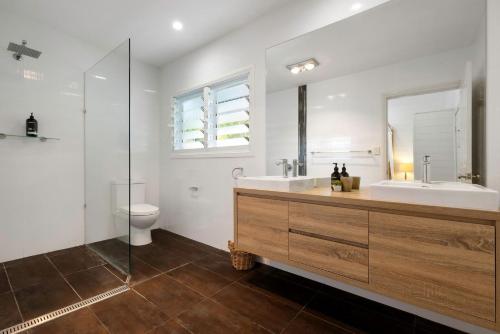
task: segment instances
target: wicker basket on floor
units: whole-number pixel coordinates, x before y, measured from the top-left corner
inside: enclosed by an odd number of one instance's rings
[[[242,251],[237,250],[236,251],[235,246],[233,241],[228,241],[228,247],[230,251],[231,258],[233,267],[237,270],[247,270],[252,269],[255,263],[254,260],[254,255],[250,253]]]

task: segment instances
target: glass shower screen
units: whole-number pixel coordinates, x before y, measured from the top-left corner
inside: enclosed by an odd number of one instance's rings
[[[130,273],[130,248],[129,244],[130,226],[129,210],[130,206],[130,40],[126,40],[85,73],[85,112],[84,116],[85,128],[85,244],[126,275]]]

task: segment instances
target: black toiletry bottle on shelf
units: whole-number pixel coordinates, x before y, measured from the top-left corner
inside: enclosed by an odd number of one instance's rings
[[[339,172],[338,164],[336,163],[332,163],[335,165],[334,170],[334,171],[331,175],[331,187],[333,191],[334,189],[334,187],[335,181],[339,181],[341,176]]]
[[[347,172],[346,167],[344,162],[342,169],[341,174],[340,173],[341,177],[347,177],[350,175]]]
[[[26,136],[33,137],[37,137],[38,135],[38,124],[36,119],[34,117],[32,112],[31,115],[26,121]]]

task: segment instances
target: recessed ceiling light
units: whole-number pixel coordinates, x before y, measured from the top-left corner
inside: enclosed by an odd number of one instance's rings
[[[355,3],[351,6],[351,10],[354,11],[356,11],[362,8],[363,4],[358,2],[356,3]]]
[[[93,76],[97,79],[103,80],[107,80],[108,79],[104,76],[100,75],[95,75]]]
[[[292,74],[297,74],[301,72],[301,68],[299,66],[295,66],[290,69],[290,70]]]
[[[175,21],[173,21],[172,26],[173,29],[177,31],[181,31],[183,28],[183,23],[177,20]]]

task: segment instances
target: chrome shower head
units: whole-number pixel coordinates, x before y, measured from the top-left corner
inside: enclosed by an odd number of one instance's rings
[[[8,46],[7,50],[10,51],[14,52],[13,57],[15,59],[19,61],[21,60],[23,55],[24,55],[37,59],[41,54],[41,52],[27,47],[27,41],[23,40],[21,45],[10,42]]]

